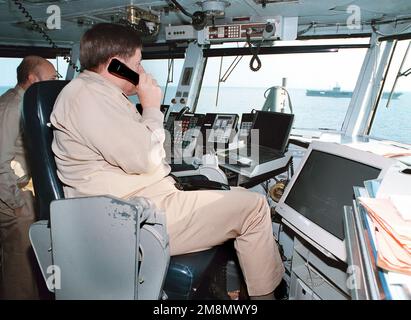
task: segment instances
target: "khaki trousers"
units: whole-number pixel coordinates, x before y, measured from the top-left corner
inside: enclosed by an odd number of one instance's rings
[[[26,205],[32,214],[25,217],[16,217],[13,210],[0,201],[0,234],[1,260],[0,299],[38,299],[38,291],[30,257],[31,245],[29,239],[29,229],[34,220],[33,197],[30,191],[25,191],[23,194],[26,201]]]
[[[281,281],[284,269],[280,255],[273,236],[270,209],[266,200],[263,195],[240,188],[233,188],[229,191],[180,191],[174,187],[174,181],[170,176],[160,182],[132,195],[149,198],[159,208],[165,210],[168,230],[171,256],[205,250],[223,243],[229,239],[235,239],[234,244],[250,296],[264,295],[273,291]]]

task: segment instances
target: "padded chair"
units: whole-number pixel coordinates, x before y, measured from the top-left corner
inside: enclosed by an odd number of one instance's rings
[[[23,121],[25,142],[28,153],[28,159],[30,164],[37,204],[37,220],[50,220],[50,204],[53,200],[64,199],[63,187],[58,177],[53,153],[51,147],[53,136],[52,129],[49,120],[55,101],[57,97],[68,81],[45,81],[33,84],[26,92],[24,98],[23,113],[22,117]],[[171,257],[169,267],[163,288],[169,299],[176,299],[180,300],[189,299],[202,299],[197,293],[205,274],[212,264],[219,247],[216,247],[205,251]]]

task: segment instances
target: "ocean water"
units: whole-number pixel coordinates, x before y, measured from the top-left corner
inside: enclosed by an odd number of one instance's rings
[[[349,104],[351,98],[310,97],[305,95],[305,90],[301,89],[288,89],[292,102],[295,116],[294,127],[300,128],[340,130],[342,126]],[[221,86],[218,100],[216,104],[217,87],[203,87],[200,95],[196,112],[199,113],[216,112],[237,113],[240,115],[253,109],[260,110],[265,102],[264,93],[267,88],[249,88],[227,87]],[[392,101],[388,110],[385,106],[387,100],[383,99],[376,115],[371,132],[373,136],[407,143],[411,143],[411,92],[405,92],[397,99]],[[176,87],[169,87],[163,103],[170,104],[171,99],[175,96]],[[9,87],[0,87],[0,94],[4,93]]]
[[[299,128],[340,130],[344,121],[347,110],[350,102],[350,98],[314,97],[305,95],[305,89],[288,89],[291,99],[295,116],[294,127]],[[260,110],[264,104],[265,100],[264,95],[266,88],[245,88],[221,87],[217,104],[216,103],[217,88],[211,87],[204,87],[201,92],[196,112],[200,113],[213,112],[218,112],[237,113],[240,115],[253,109]],[[382,138],[411,144],[411,92],[404,92],[398,99],[392,100],[388,109],[385,107],[387,100],[382,98],[371,132],[371,135]],[[175,93],[171,88],[166,97],[165,103],[168,104]]]

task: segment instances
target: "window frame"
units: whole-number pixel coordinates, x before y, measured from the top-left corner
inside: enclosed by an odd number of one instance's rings
[[[363,49],[370,50],[371,46],[370,41],[370,35],[365,35],[362,37],[352,37],[362,39],[367,42],[362,44],[354,43],[316,44],[307,44],[285,45],[266,47],[261,47],[259,55],[268,55],[273,56],[278,54],[323,53],[330,53],[337,52],[341,49]],[[203,50],[205,56],[208,61],[209,57],[213,58],[224,57],[232,57],[240,55],[248,56],[252,55],[249,48],[238,46],[238,42],[232,42],[232,44],[237,43],[237,47],[225,48],[213,48],[214,43],[210,47]],[[294,129],[303,130],[311,130],[345,134],[344,125],[345,118],[340,129],[314,128],[295,127]],[[293,41],[293,43],[304,42],[308,40],[313,41],[336,40],[334,41],[342,40],[337,37],[336,38],[326,39],[305,39],[301,40],[299,39]],[[349,110],[350,103],[349,103],[345,117]],[[202,87],[198,93],[200,97]],[[197,109],[197,104],[194,109]],[[365,63],[363,59],[362,64]],[[356,80],[358,81],[358,76]],[[366,55],[364,57],[365,60]]]
[[[383,96],[387,78],[392,71],[392,62],[394,58],[397,48],[398,43],[401,41],[409,41],[411,46],[411,33],[404,34],[396,35],[380,37],[377,41],[383,42],[387,42],[393,41],[393,43],[388,62],[385,68],[381,84],[376,98],[372,106],[372,110],[370,114],[366,128],[365,135],[368,138],[379,141],[391,141],[401,145],[407,146],[411,145],[411,141],[406,143],[401,141],[395,140],[391,137],[386,137],[374,134],[372,132],[378,112],[379,108],[385,104],[382,101]],[[411,50],[408,54],[408,59],[411,59]],[[401,64],[396,72],[398,73],[401,69]],[[397,92],[394,89],[393,93]]]

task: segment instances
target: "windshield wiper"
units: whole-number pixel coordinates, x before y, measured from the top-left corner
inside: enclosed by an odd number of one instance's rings
[[[397,75],[393,84],[393,86],[389,94],[386,106],[387,110],[388,109],[393,95],[395,91],[398,81],[400,77],[405,76],[405,77],[411,74],[411,68],[410,68],[403,72],[402,71],[403,68],[406,60],[408,56],[409,51],[411,46],[411,41],[410,41],[407,48],[402,61]]]

